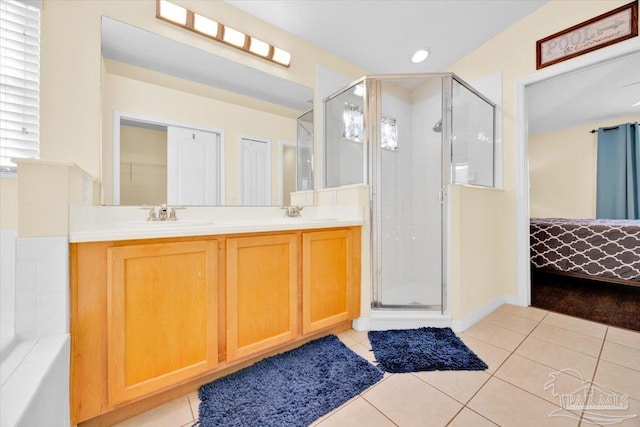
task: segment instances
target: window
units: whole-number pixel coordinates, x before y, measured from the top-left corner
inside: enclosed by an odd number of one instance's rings
[[[39,150],[39,97],[40,9],[15,0],[0,0],[0,172],[16,172],[16,165],[9,160],[12,158],[38,158]]]
[[[345,106],[343,114],[343,128],[342,137],[353,142],[362,142],[364,139],[364,113],[361,107],[345,102]],[[393,151],[398,151],[398,136],[397,123],[396,119],[383,115],[381,118],[381,148]]]

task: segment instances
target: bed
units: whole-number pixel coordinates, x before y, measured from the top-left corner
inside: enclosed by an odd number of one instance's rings
[[[617,283],[640,286],[640,220],[573,219],[551,218],[531,218],[530,224],[531,261],[533,269]]]

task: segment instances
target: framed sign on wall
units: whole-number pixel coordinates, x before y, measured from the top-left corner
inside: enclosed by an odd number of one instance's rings
[[[536,42],[536,69],[540,69],[571,58],[608,46],[633,37],[638,36],[638,2],[634,2],[615,9],[544,38]]]

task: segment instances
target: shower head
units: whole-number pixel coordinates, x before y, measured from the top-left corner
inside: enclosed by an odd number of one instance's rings
[[[434,125],[433,130],[435,132],[440,133],[442,130],[442,120],[440,120]]]

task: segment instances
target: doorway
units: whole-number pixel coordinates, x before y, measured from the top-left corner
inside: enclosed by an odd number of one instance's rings
[[[528,89],[535,84],[553,80],[565,75],[603,64],[609,61],[629,55],[640,53],[638,42],[612,46],[571,60],[537,72],[529,77],[516,81],[516,116],[517,120],[516,149],[516,212],[517,240],[516,244],[517,262],[517,286],[518,304],[528,307],[531,303],[531,280],[529,231],[530,223],[530,205],[529,152],[528,130],[529,126]]]

